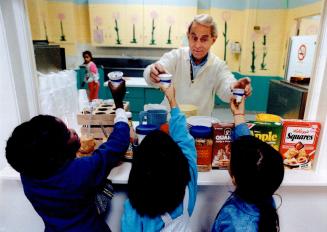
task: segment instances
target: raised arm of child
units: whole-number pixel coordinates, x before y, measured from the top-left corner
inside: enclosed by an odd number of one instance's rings
[[[230,102],[230,105],[231,111],[233,115],[235,126],[235,127],[232,134],[232,139],[233,141],[237,139],[238,137],[246,135],[250,135],[250,132],[246,123],[245,114],[245,98],[243,95],[243,98],[241,102],[239,103],[237,103],[235,98],[232,98]]]
[[[189,133],[187,128],[185,115],[179,110],[175,97],[175,90],[172,84],[169,88],[160,87],[165,94],[169,102],[171,109],[170,113],[171,117],[169,121],[169,132],[171,136],[181,149],[183,153],[187,159],[189,164],[189,170],[191,179],[188,185],[189,193],[189,200],[188,211],[190,216],[193,211],[196,199],[197,187],[197,166],[196,159],[197,161],[197,156],[194,139]]]
[[[96,185],[100,184],[109,174],[110,170],[118,164],[121,158],[126,151],[129,145],[129,131],[128,120],[126,116],[125,112],[123,108],[123,99],[125,95],[126,89],[125,85],[125,81],[124,81],[116,88],[111,85],[108,86],[111,91],[116,107],[116,116],[114,120],[114,128],[107,141],[94,151],[92,156],[81,159],[80,158],[80,162],[89,162],[89,168],[88,172],[93,172],[94,174],[93,184]]]

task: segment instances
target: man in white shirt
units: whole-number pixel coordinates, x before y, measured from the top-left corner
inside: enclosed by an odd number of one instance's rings
[[[212,47],[217,38],[217,30],[216,25],[211,16],[204,14],[195,16],[190,24],[187,32],[189,47],[175,49],[163,55],[158,62],[150,65],[144,70],[144,78],[149,85],[157,87],[160,80],[158,75],[162,73],[168,73],[172,74],[172,82],[176,90],[176,100],[181,104],[192,104],[198,107],[198,115],[204,115],[211,116],[214,106],[215,95],[218,95],[222,101],[229,102],[232,95],[231,89],[236,88],[241,88],[245,89],[245,96],[251,96],[251,83],[249,78],[242,78],[237,81],[224,62],[208,50]],[[166,97],[162,103],[169,106]]]

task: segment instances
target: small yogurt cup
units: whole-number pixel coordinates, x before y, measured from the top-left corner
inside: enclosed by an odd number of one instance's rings
[[[113,86],[117,87],[122,82],[123,72],[119,71],[116,71],[108,73],[108,76],[110,81],[113,85]]]
[[[171,84],[172,75],[168,73],[163,73],[165,74],[159,74],[160,82],[164,87],[169,87]]]
[[[245,93],[244,94],[244,89],[236,88],[234,88],[233,91],[233,95],[235,96],[237,104],[238,102],[239,104],[242,100],[243,96]]]

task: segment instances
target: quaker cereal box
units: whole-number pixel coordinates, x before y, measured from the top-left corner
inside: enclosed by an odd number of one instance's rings
[[[232,123],[214,123],[213,126],[213,155],[212,168],[221,169],[228,169],[230,161],[231,147],[231,133],[234,126],[234,124]]]
[[[268,143],[269,144],[275,149],[279,152],[280,143],[281,139],[282,125],[280,122],[269,122],[253,121],[249,121],[247,124],[250,130],[251,134],[264,142]]]
[[[282,139],[280,148],[280,152],[284,159],[284,165],[289,168],[304,169],[311,169],[320,132],[321,127],[319,122],[314,122],[298,120],[283,120],[283,126]]]

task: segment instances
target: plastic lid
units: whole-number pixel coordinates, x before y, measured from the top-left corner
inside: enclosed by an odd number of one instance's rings
[[[144,124],[142,125],[138,125],[136,128],[136,133],[142,135],[147,135],[153,131],[158,129],[159,128],[155,125],[148,124],[144,125]]]
[[[195,138],[207,138],[211,137],[211,127],[201,126],[192,126],[190,129],[190,134]]]

